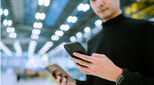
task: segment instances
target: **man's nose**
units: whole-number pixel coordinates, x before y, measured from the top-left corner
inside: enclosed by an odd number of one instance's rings
[[[97,0],[96,5],[98,6],[96,7],[100,7],[104,6],[105,3],[104,0]]]

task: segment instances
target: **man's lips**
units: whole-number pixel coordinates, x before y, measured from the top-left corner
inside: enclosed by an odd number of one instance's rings
[[[102,9],[98,12],[102,12],[101,13],[106,11],[108,9],[106,8],[104,9]]]

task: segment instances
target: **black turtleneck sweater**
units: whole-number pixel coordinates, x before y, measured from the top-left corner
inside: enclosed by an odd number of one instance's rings
[[[121,68],[125,68],[124,79],[121,83],[120,85],[154,85],[154,26],[153,22],[148,21],[144,20],[140,20],[128,18],[121,14],[115,18],[104,23],[103,24],[103,30],[101,31],[94,37],[88,42],[88,54],[90,55],[93,53],[97,53],[104,54],[113,61],[114,64]],[[77,85],[116,85],[115,82],[112,82],[95,76],[87,75],[87,79],[85,82],[81,82],[77,81]]]

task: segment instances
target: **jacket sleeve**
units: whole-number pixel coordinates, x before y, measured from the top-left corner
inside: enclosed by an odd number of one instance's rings
[[[79,85],[85,85],[86,81],[82,81],[76,80],[76,84]]]
[[[86,81],[82,81],[76,80],[76,84],[79,85],[92,85],[92,82],[94,77],[91,75],[86,75],[87,80]]]
[[[123,72],[124,78],[121,83],[120,85],[154,85],[154,23],[152,22],[146,22],[141,26],[143,26],[142,39],[142,53],[141,51],[142,56],[141,57],[141,61],[143,65],[144,71],[144,75],[139,73],[140,72],[132,72],[127,69],[126,70],[125,68]]]
[[[124,78],[120,84],[121,85],[154,85],[154,77],[146,76],[143,75],[137,72],[130,72],[129,70],[125,69],[124,68],[123,76],[124,74]]]

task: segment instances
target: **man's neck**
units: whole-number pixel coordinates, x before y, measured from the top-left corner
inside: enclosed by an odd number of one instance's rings
[[[102,22],[106,22],[120,15],[121,13],[122,15],[122,11],[120,10],[114,14],[110,17],[102,20],[104,21]]]

